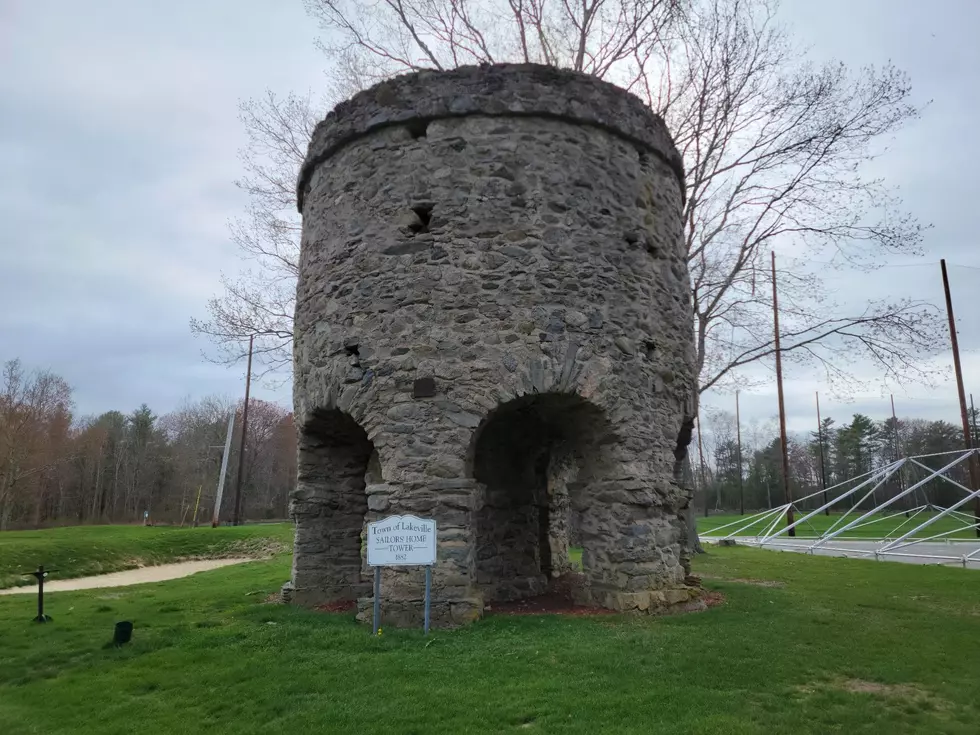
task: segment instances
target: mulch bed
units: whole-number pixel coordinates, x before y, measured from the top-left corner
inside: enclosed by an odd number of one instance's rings
[[[495,602],[487,604],[485,609],[488,614],[499,615],[527,615],[550,614],[576,616],[605,615],[616,614],[615,611],[602,608],[594,608],[576,605],[567,597],[559,594],[548,593],[536,597],[510,602]]]
[[[488,614],[497,615],[531,615],[550,614],[572,616],[595,616],[616,615],[616,611],[600,608],[577,605],[573,602],[573,591],[576,585],[582,583],[583,577],[580,573],[571,573],[554,580],[546,593],[535,597],[509,602],[496,602],[488,604],[485,609]],[[702,600],[707,608],[714,607],[723,604],[726,598],[718,591],[705,591]],[[679,609],[665,612],[672,614],[697,611]],[[695,584],[700,583],[697,578],[692,577],[689,581]]]
[[[601,608],[578,605],[573,602],[573,590],[579,575],[570,574],[553,581],[546,593],[541,595],[516,601],[487,603],[484,611],[490,615],[539,615],[546,614],[572,616],[600,616],[617,615],[616,611]],[[336,613],[354,612],[356,608],[356,601],[339,601],[316,606],[315,609],[323,612]],[[702,598],[708,608],[723,604],[726,598],[719,592],[707,590]]]
[[[352,612],[356,610],[356,601],[350,600],[345,601],[339,601],[331,603],[326,603],[315,607],[316,610],[324,612],[335,613]]]

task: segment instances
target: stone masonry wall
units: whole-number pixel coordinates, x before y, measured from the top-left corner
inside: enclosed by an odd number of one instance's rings
[[[575,515],[585,548],[583,601],[620,610],[647,610],[689,600],[680,513],[690,498],[672,477],[681,426],[693,409],[694,361],[688,275],[681,239],[683,192],[681,161],[661,121],[634,97],[594,78],[534,65],[504,65],[412,74],[387,81],[338,106],[317,128],[297,187],[303,230],[295,325],[295,413],[301,436],[301,475],[293,506],[298,542],[291,589],[292,600],[311,605],[357,598],[362,609],[371,602],[366,567],[352,575],[349,559],[360,552],[360,538],[353,538],[351,518],[363,513],[362,523],[396,512],[436,518],[440,551],[433,576],[433,624],[452,625],[475,619],[504,579],[486,581],[486,560],[507,543],[501,533],[523,538],[531,556],[528,577],[540,574],[539,513],[547,511],[556,538],[544,542],[553,552],[567,546],[568,515]],[[383,576],[385,622],[413,624],[421,616],[421,569],[390,569]],[[507,487],[479,472],[480,456],[496,452],[526,414],[541,424],[496,461],[516,464],[507,475],[533,478]],[[434,379],[435,396],[414,397],[413,385],[420,378]],[[565,446],[575,446],[573,467],[547,458]],[[543,455],[547,471],[536,475],[531,464]],[[335,430],[323,431],[324,415],[334,417]],[[549,486],[558,488],[558,509],[549,498]],[[505,524],[491,520],[502,511],[511,515]],[[500,494],[515,499],[505,512]],[[359,485],[351,472],[367,475]]]

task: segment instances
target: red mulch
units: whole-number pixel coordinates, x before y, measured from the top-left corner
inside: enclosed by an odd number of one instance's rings
[[[708,608],[718,606],[724,604],[725,600],[723,593],[712,591],[707,591],[702,597]]]
[[[356,610],[356,601],[350,600],[345,601],[339,601],[331,603],[326,603],[315,607],[316,610],[324,612],[337,613],[350,612]]]
[[[490,603],[484,608],[489,614],[512,615],[525,615],[552,614],[576,616],[615,614],[615,611],[602,608],[593,608],[576,605],[566,597],[555,593],[547,593],[536,597],[510,602],[496,602]]]
[[[485,609],[488,614],[511,615],[526,615],[549,614],[574,616],[613,615],[617,612],[606,609],[576,605],[572,600],[572,592],[576,584],[580,582],[581,575],[572,573],[553,581],[545,594],[539,596],[511,602],[494,602],[487,605]],[[724,604],[725,598],[721,593],[713,591],[705,591],[702,600],[708,608]],[[673,612],[686,612],[692,610],[677,610]],[[697,583],[696,577],[691,579],[692,583]]]

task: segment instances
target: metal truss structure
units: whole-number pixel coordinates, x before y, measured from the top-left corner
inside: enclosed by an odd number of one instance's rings
[[[737,520],[701,534],[701,540],[709,543],[731,540],[743,545],[813,554],[867,558],[927,564],[953,564],[980,569],[980,540],[976,533],[980,519],[962,509],[980,496],[980,489],[972,490],[949,476],[950,471],[970,460],[980,449],[972,449],[904,458],[839,484],[785,504]],[[944,507],[929,500],[942,484],[955,489],[958,499]],[[839,514],[827,530],[817,531],[811,521],[828,510]],[[898,491],[879,504],[876,495],[887,484]],[[941,458],[943,466],[936,470],[921,460]],[[789,525],[784,522],[790,508],[798,519]],[[808,500],[810,505],[819,504],[814,510],[801,508]]]

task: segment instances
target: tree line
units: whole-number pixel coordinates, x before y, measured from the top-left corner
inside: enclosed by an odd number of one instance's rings
[[[175,411],[157,416],[146,403],[128,412],[113,410],[94,416],[75,416],[72,389],[63,378],[47,370],[28,370],[17,359],[4,362],[0,388],[0,530],[72,523],[141,523],[146,512],[151,523],[195,523],[211,521],[230,414],[236,414],[220,517],[225,522],[232,518],[240,450],[243,402],[214,396],[187,403]],[[285,518],[296,469],[296,442],[292,414],[276,404],[254,399],[249,401],[248,424],[242,473],[242,518]]]
[[[916,418],[890,418],[878,421],[857,412],[849,422],[839,424],[831,417],[823,417],[818,431],[788,436],[789,482],[792,499],[798,499],[841,484],[883,468],[903,457],[949,453],[965,448],[962,426],[944,420],[932,421]],[[775,507],[784,503],[781,446],[775,421],[751,423],[742,429],[741,451],[734,416],[726,411],[713,413],[708,422],[711,432],[702,435],[701,446],[704,463],[695,452],[691,468],[697,491],[696,504],[699,512],[757,510]],[[945,507],[962,498],[964,494],[948,483],[932,482],[919,493],[895,504],[899,511],[927,501]],[[921,468],[909,468],[889,479],[861,506],[870,508],[898,495],[913,482],[927,476]],[[936,471],[954,459],[954,455],[928,456],[918,461]],[[965,485],[969,483],[968,465],[964,462],[949,470],[948,477]],[[971,410],[972,441],[975,447],[980,437],[977,431],[978,413]],[[812,510],[824,502],[819,495],[801,505]],[[854,486],[847,484],[829,498]]]

